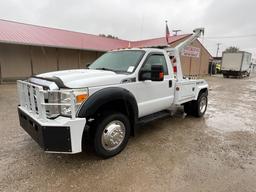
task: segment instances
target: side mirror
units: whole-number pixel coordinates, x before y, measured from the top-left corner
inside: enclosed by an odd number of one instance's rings
[[[154,81],[163,81],[164,77],[164,73],[163,66],[161,65],[152,65],[151,70],[151,80]]]
[[[159,64],[156,64],[151,66],[151,70],[149,71],[140,71],[139,76],[139,80],[142,81],[148,80],[157,81],[163,81],[164,77],[164,75],[163,66]]]

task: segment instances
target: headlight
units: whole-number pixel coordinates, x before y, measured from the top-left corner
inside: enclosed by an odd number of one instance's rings
[[[71,89],[65,89],[58,91],[50,91],[46,93],[45,92],[46,103],[48,103],[51,105],[46,106],[47,117],[52,118],[54,118],[60,115],[71,117],[72,113],[72,106],[74,106],[74,108],[75,112],[76,112],[78,108],[88,97],[88,91],[87,87],[82,89],[75,89],[69,90]]]
[[[76,112],[78,108],[88,97],[88,89],[75,89],[71,91],[69,90],[66,91],[64,90],[60,92],[60,103],[63,104],[60,108],[60,114],[64,116],[71,116],[72,112],[72,105],[75,105],[75,110]],[[73,101],[72,102],[72,97],[75,100]]]

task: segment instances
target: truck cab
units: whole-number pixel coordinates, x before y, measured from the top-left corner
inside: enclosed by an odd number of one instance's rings
[[[179,49],[167,48],[143,48],[121,49],[108,52],[100,57],[86,69],[59,71],[46,73],[34,76],[25,81],[18,81],[18,89],[20,104],[18,108],[20,124],[31,136],[46,152],[57,153],[67,153],[71,154],[81,152],[84,145],[92,145],[97,155],[106,158],[114,156],[124,149],[130,136],[135,134],[139,123],[168,114],[171,108],[177,105],[183,105],[184,109],[187,114],[199,117],[203,116],[207,108],[208,84],[203,80],[191,80],[182,76],[179,55]],[[176,63],[171,62],[170,57],[176,57]],[[177,66],[177,74],[173,70],[173,66]]]
[[[126,49],[113,51],[106,54],[100,59],[92,64],[89,68],[95,70],[104,68],[104,70],[112,70],[118,74],[116,75],[120,78],[117,86],[125,89],[131,92],[134,96],[136,100],[138,107],[138,116],[140,117],[162,110],[171,106],[174,100],[174,74],[172,69],[172,65],[168,56],[164,50],[148,48],[140,49]],[[92,88],[91,92],[93,93],[103,88],[101,86]],[[108,58],[111,57],[111,65],[105,63],[105,58]],[[133,54],[137,59],[131,59]],[[127,67],[122,63],[126,64],[127,62]],[[112,64],[116,62],[116,65]]]

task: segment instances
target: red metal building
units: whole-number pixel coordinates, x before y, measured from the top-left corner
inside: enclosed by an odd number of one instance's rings
[[[131,47],[143,47],[167,45],[165,36],[158,38],[139,41],[130,41],[118,39],[114,39],[83,33],[33,25],[4,20],[0,20],[0,81],[5,81],[25,78],[32,75],[48,71],[69,69],[76,68],[83,68],[97,58],[103,53],[113,49]],[[191,46],[198,48],[199,54],[195,57],[182,56],[182,66],[185,75],[198,75],[207,74],[209,59],[212,57],[199,41],[197,41]],[[189,34],[187,35],[169,36],[169,44],[173,47],[190,36]]]

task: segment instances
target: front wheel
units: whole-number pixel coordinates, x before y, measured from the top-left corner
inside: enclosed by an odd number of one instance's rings
[[[127,145],[130,134],[130,124],[129,120],[124,114],[120,113],[111,113],[113,114],[108,114],[104,115],[99,119],[97,124],[95,128],[96,128],[96,130],[94,138],[94,149],[97,155],[102,157],[104,158],[108,158],[116,155],[122,151],[125,147]]]

